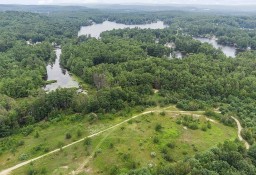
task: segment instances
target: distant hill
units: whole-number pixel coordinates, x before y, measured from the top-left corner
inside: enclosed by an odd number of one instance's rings
[[[88,8],[84,6],[67,6],[49,5],[8,5],[0,4],[0,11],[24,11],[28,12],[43,13],[47,13],[65,11],[75,11],[88,10]]]

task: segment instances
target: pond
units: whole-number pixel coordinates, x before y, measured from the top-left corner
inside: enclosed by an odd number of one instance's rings
[[[217,49],[220,48],[226,56],[231,57],[235,58],[234,57],[236,56],[237,50],[235,47],[229,46],[225,46],[217,43],[217,40],[213,38],[209,39],[210,38],[195,37],[193,38],[203,43],[208,43],[212,45],[213,47]]]
[[[60,60],[61,50],[62,49],[58,48],[55,50],[56,54],[56,58],[54,63],[52,64],[47,65],[47,81],[55,80],[57,82],[46,85],[44,88],[45,91],[50,91],[55,90],[59,88],[79,88],[79,83],[74,80],[73,79],[66,69],[62,68],[60,64]]]

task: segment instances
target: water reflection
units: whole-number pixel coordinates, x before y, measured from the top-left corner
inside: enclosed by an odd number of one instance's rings
[[[61,49],[56,49],[56,59],[54,63],[47,66],[47,81],[56,80],[56,82],[51,84],[46,85],[44,88],[44,90],[49,91],[55,90],[58,88],[71,88],[76,87],[74,88],[79,88],[79,86],[78,82],[74,81],[66,69],[63,69],[60,65],[60,61]]]
[[[234,58],[236,56],[237,52],[236,48],[235,47],[227,46],[222,45],[217,43],[216,39],[212,38],[211,39],[207,38],[195,37],[193,38],[203,43],[208,43],[212,45],[213,47],[217,49],[220,48],[226,56],[229,56]]]
[[[78,31],[78,36],[85,35],[91,35],[91,37],[99,38],[100,34],[105,31],[109,31],[115,29],[133,28],[137,28],[136,27],[143,29],[163,29],[167,27],[167,25],[164,25],[163,21],[158,21],[154,23],[149,24],[135,25],[127,25],[114,22],[106,21],[100,24],[94,24],[90,26],[83,26],[81,27],[79,33]]]

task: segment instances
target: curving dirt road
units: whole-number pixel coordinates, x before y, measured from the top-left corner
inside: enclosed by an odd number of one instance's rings
[[[238,129],[238,137],[240,141],[244,142],[246,149],[249,149],[250,147],[250,146],[246,140],[245,141],[241,135],[241,132],[243,128],[242,128],[241,124],[238,119],[234,118],[236,117],[231,116],[232,119],[234,119],[237,125]]]
[[[134,116],[119,123],[113,126],[88,136],[64,146],[60,149],[56,149],[52,151],[35,158],[29,160],[18,164],[14,166],[4,170],[0,172],[0,175],[8,175],[12,171],[28,164],[32,162],[47,156],[57,152],[61,150],[62,149],[64,149],[80,142],[84,141],[84,139],[93,137],[117,127],[129,121],[142,115],[149,114],[149,113],[158,111],[160,110],[157,110],[153,111],[147,111],[140,114]]]
[[[30,163],[47,156],[57,152],[61,150],[83,141],[84,141],[84,139],[93,137],[101,134],[102,133],[110,130],[120,126],[121,125],[131,120],[140,116],[154,112],[160,112],[164,110],[166,110],[170,107],[166,107],[166,108],[154,110],[152,111],[147,111],[134,116],[119,123],[115,125],[88,136],[64,146],[60,149],[56,149],[40,156],[29,160],[18,164],[14,166],[4,170],[0,172],[0,175],[7,175],[11,173],[12,171],[17,169]],[[249,149],[249,144],[242,138],[241,133],[242,128],[240,123],[236,118],[232,116],[232,118],[236,121],[238,128],[238,138],[245,143],[246,149]],[[184,113],[188,113],[191,111],[171,111],[174,112]],[[212,121],[211,119],[210,121]]]

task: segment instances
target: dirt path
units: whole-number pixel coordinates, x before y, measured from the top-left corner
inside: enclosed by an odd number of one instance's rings
[[[238,129],[238,137],[240,141],[244,142],[246,149],[249,149],[250,147],[250,146],[247,141],[242,138],[241,133],[242,129],[243,129],[240,122],[239,121],[239,120],[232,116],[230,117],[233,119],[234,119],[237,125]]]
[[[171,106],[170,107],[166,107],[166,108],[149,111],[147,111],[131,117],[131,118],[125,120],[115,125],[90,135],[81,139],[64,146],[60,149],[56,149],[40,156],[26,161],[18,164],[14,166],[4,170],[0,172],[0,175],[7,175],[11,173],[12,171],[17,169],[30,163],[35,161],[52,154],[57,152],[61,150],[69,147],[73,145],[81,142],[85,140],[83,139],[94,137],[101,134],[102,133],[113,129],[131,120],[143,115],[152,113],[153,112],[161,112],[165,110],[168,110]],[[242,128],[240,123],[236,118],[232,117],[236,122],[238,127],[238,136],[240,140],[245,142],[245,144],[246,148],[249,149],[249,144],[245,141],[243,139],[241,136],[241,132]],[[186,113],[190,113],[190,115],[192,111],[171,111],[173,112]],[[204,111],[200,111],[198,112],[203,112]],[[214,122],[211,120],[210,120],[210,121]],[[194,110],[193,112],[195,112]],[[195,111],[197,112],[199,111]]]
[[[76,175],[82,172],[91,159],[93,159],[93,157],[97,151],[103,143],[107,138],[114,130],[109,131],[106,135],[105,135],[103,139],[101,139],[101,140],[97,145],[91,154],[79,167],[76,171],[72,171],[71,174],[72,175]]]
[[[30,163],[47,156],[57,152],[61,150],[62,149],[64,149],[80,142],[84,141],[84,139],[94,137],[101,134],[102,133],[108,131],[121,125],[129,121],[142,115],[148,114],[152,112],[156,112],[160,110],[155,110],[153,111],[147,111],[140,114],[134,116],[119,123],[113,126],[88,136],[64,146],[60,149],[56,149],[52,151],[35,158],[29,160],[18,164],[14,166],[4,170],[0,172],[0,175],[7,175],[11,173],[12,171],[17,169]],[[167,108],[162,109],[163,110]]]

